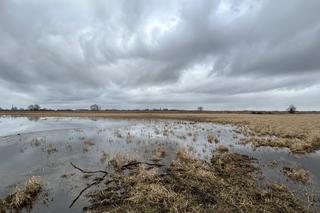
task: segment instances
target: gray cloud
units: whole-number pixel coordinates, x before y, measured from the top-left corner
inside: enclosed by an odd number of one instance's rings
[[[100,0],[96,1],[82,0],[76,2],[71,0],[46,1],[34,0],[27,1],[3,0],[0,4],[0,88],[1,107],[9,107],[13,104],[24,107],[34,102],[49,107],[86,107],[92,103],[100,103],[103,107],[124,108],[167,107],[194,109],[200,104],[209,109],[285,109],[288,104],[293,103],[303,110],[319,109],[320,103],[318,95],[320,91],[320,14],[318,10],[320,2],[316,0],[305,1],[295,0],[274,2],[265,0],[248,0],[234,1],[230,0],[200,1],[181,0],[173,1],[150,1],[142,0],[124,1]]]

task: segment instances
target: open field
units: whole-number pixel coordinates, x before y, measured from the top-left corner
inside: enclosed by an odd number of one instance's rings
[[[320,208],[320,180],[319,171],[320,153],[315,139],[309,139],[318,137],[319,114],[269,114],[173,112],[144,112],[30,112],[24,111],[0,116],[0,162],[0,186],[0,213],[34,207],[31,212],[113,212],[124,212],[129,210],[133,212],[309,212],[317,212]],[[36,176],[42,179],[36,193],[25,193],[24,186],[25,181]],[[298,153],[294,148],[299,143],[306,144]],[[284,149],[276,147],[288,147]]]
[[[96,112],[88,111],[43,111],[37,112],[27,111],[17,112],[4,111],[0,113],[4,115],[24,116],[61,117],[94,117],[117,118],[123,118],[144,119],[148,118],[155,119],[177,119],[223,123],[235,124],[239,126],[239,130],[248,136],[242,143],[249,143],[256,147],[261,146],[284,147],[289,148],[292,152],[299,153],[304,153],[311,152],[320,148],[320,113],[309,113],[289,114],[285,113],[267,114],[232,113],[191,112],[182,111],[164,112],[122,111],[100,111]]]

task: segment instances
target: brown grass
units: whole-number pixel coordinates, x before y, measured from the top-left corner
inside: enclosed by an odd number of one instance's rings
[[[193,159],[185,150],[179,150],[178,158],[174,161],[166,168],[159,169],[154,167],[139,166],[135,169],[129,170],[129,174],[119,173],[119,178],[109,185],[102,189],[87,195],[91,203],[87,212],[200,212],[302,212],[306,212],[300,203],[289,190],[280,185],[273,185],[263,189],[258,187],[255,180],[256,168],[252,166],[251,159],[247,156],[228,152],[224,153],[218,152],[214,153],[211,160],[211,164],[203,161]]]
[[[27,180],[23,188],[16,187],[15,191],[4,199],[2,201],[0,198],[0,211],[1,213],[6,211],[7,210],[13,210],[18,211],[26,207],[30,209],[32,206],[32,204],[35,200],[41,191],[42,189],[41,179],[38,177],[32,177],[28,180]]]
[[[162,157],[163,159],[164,155],[165,157],[166,149],[164,145],[160,145],[155,151],[155,153],[152,160],[156,161],[160,161]]]
[[[216,135],[215,135],[211,133],[209,135],[208,133],[207,139],[209,143],[214,143],[212,142],[217,143],[219,142],[219,141]]]
[[[123,166],[126,161],[126,160],[125,156],[121,153],[117,153],[114,158],[110,161],[114,168],[119,169]]]
[[[85,140],[84,142],[83,140],[83,151],[84,153],[89,152],[92,148],[93,145],[94,147],[95,143],[93,141],[89,140]]]
[[[58,151],[55,145],[53,144],[50,144],[46,145],[46,152],[49,154],[51,154]]]
[[[216,150],[220,152],[228,152],[229,151],[228,147],[224,146],[226,145],[221,144],[217,146]]]
[[[109,155],[104,151],[102,151],[100,157],[100,161],[101,163],[105,163],[109,158]]]
[[[286,176],[295,181],[304,183],[304,184],[308,182],[309,180],[309,173],[305,170],[303,168],[295,167],[284,167],[283,170],[283,172]]]

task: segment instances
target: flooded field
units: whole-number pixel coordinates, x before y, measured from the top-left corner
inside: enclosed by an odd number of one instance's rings
[[[87,199],[82,196],[70,209],[69,206],[82,189],[93,180],[95,176],[83,174],[73,167],[71,163],[80,167],[92,170],[109,170],[109,161],[120,156],[126,159],[133,159],[140,162],[156,162],[160,164],[168,165],[176,156],[177,150],[183,148],[195,158],[209,162],[213,151],[222,145],[232,152],[244,154],[254,158],[254,164],[261,169],[261,178],[258,182],[262,185],[274,182],[281,183],[288,186],[291,191],[308,206],[312,205],[319,210],[320,176],[320,152],[318,151],[307,154],[292,154],[285,148],[258,147],[254,150],[250,144],[243,145],[239,142],[245,137],[238,131],[236,126],[225,124],[217,124],[208,122],[178,121],[180,120],[126,119],[55,118],[15,117],[2,116],[0,122],[0,199],[13,192],[16,185],[22,184],[27,179],[33,176],[41,177],[45,189],[32,207],[31,212],[81,212],[83,208],[89,205]],[[309,180],[305,184],[289,179],[284,172],[285,167],[295,168],[296,167],[303,168],[309,173]]]

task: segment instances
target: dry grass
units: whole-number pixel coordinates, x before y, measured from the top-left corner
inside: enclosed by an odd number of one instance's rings
[[[109,160],[109,155],[104,151],[102,151],[100,157],[100,162],[103,163],[107,162],[108,158]]]
[[[38,177],[32,177],[28,180],[27,180],[23,188],[16,187],[15,191],[4,199],[0,201],[0,212],[6,212],[6,210],[17,211],[21,210],[21,209],[26,207],[30,209],[32,206],[32,204],[35,200],[41,191],[42,189],[41,179]]]
[[[51,154],[58,151],[55,145],[53,144],[50,144],[46,145],[46,152],[49,154]]]
[[[131,161],[135,161],[136,157],[133,155],[127,154],[129,155],[125,155],[119,152],[119,153],[116,154],[110,162],[112,166],[116,169],[120,169],[124,164]]]
[[[217,146],[216,150],[220,152],[228,152],[229,151],[228,147],[224,146],[226,145],[221,144]]]
[[[153,160],[156,161],[160,161],[162,157],[163,159],[164,155],[165,157],[166,149],[164,145],[160,145],[155,151],[155,153],[153,157]]]
[[[93,146],[96,144],[92,141],[90,140],[85,140],[83,143],[84,145]]]
[[[309,180],[309,173],[307,171],[302,168],[296,167],[284,167],[283,170],[283,172],[286,176],[295,181],[304,183],[304,184],[308,182]]]
[[[219,142],[219,141],[216,135],[215,135],[211,133],[209,135],[208,133],[207,139],[209,143],[214,143],[212,142],[217,143]]]
[[[282,147],[288,148],[295,153],[303,153],[312,152],[320,147],[320,114],[303,114],[289,115],[285,114],[271,115],[261,115],[239,114],[227,115],[224,116],[220,115],[216,118],[210,119],[212,121],[239,124],[243,127],[238,130],[248,136],[244,143],[250,143],[257,147],[261,146]]]
[[[256,168],[252,166],[251,159],[247,156],[228,152],[224,153],[218,152],[214,153],[211,160],[211,164],[203,161],[193,159],[185,150],[179,150],[177,159],[175,160],[166,168],[161,169],[152,167],[140,166],[126,172],[126,176],[122,171],[118,174],[118,178],[113,183],[106,186],[105,188],[87,195],[91,203],[87,212],[200,212],[306,212],[297,199],[283,186],[274,184],[264,189],[259,188],[255,180]]]
[[[40,146],[43,142],[43,140],[37,138],[33,138],[31,142],[31,146]]]
[[[89,152],[92,148],[93,145],[94,147],[95,143],[93,141],[89,140],[85,140],[84,142],[83,140],[83,151],[84,153]]]

